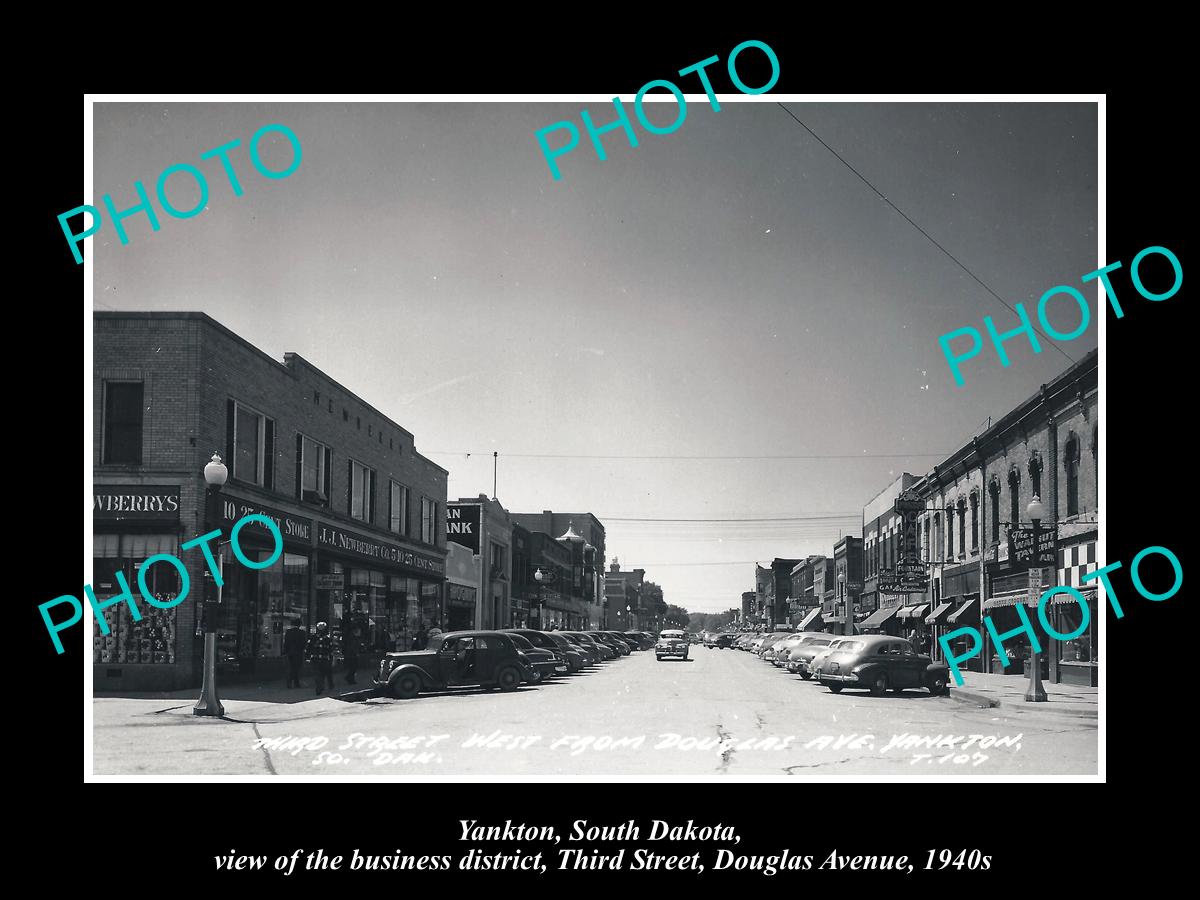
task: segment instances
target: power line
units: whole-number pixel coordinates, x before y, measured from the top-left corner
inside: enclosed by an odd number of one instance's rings
[[[1015,314],[1017,310],[986,284],[942,245],[890,200],[835,150],[780,102],[777,102],[781,109],[809,133],[823,146],[850,170],[879,197],[930,241],[936,247],[957,265],[998,301]],[[1039,331],[1056,350],[1074,364],[1075,360],[1050,339],[1045,333]]]
[[[929,453],[882,453],[782,455],[623,455],[544,453],[499,453],[500,456],[511,458],[626,460],[796,460],[849,459],[901,459],[919,457],[924,458],[944,457],[949,455],[948,450]],[[450,456],[486,456],[490,458],[495,451],[455,451],[431,450],[422,453]]]
[[[770,518],[650,518],[603,516],[601,521],[610,522],[632,522],[677,523],[687,522],[702,523],[777,523],[782,522],[787,523],[813,521],[823,521],[845,519],[861,519],[861,510],[849,513],[841,514],[834,513],[805,516]]]

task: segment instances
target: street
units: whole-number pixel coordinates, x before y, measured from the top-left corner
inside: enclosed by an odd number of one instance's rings
[[[652,652],[637,652],[583,673],[509,693],[471,689],[401,701],[378,697],[355,703],[305,697],[310,688],[294,691],[295,703],[227,700],[224,721],[191,716],[191,701],[101,697],[93,700],[95,774],[179,774],[322,775],[406,778],[604,776],[789,776],[805,779],[958,779],[978,776],[1096,774],[1098,735],[1095,720],[1008,706],[984,709],[916,690],[876,697],[855,689],[836,694],[741,651],[692,646],[689,660],[656,660]]]

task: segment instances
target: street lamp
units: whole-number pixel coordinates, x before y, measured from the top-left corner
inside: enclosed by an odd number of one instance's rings
[[[1028,687],[1024,697],[1025,702],[1044,702],[1048,700],[1047,694],[1042,684],[1040,669],[1040,653],[1035,651],[1036,643],[1031,642],[1030,674]],[[1026,512],[1033,525],[1033,547],[1035,565],[1040,569],[1039,551],[1040,537],[1040,523],[1045,514],[1045,507],[1036,493],[1027,507]]]
[[[544,630],[544,610],[542,594],[542,584],[547,581],[549,576],[539,566],[533,576],[534,579],[537,584],[537,610],[538,630]]]
[[[217,571],[215,576],[216,590],[216,599],[214,604],[205,603],[203,610],[204,630],[204,652],[201,695],[193,707],[193,715],[223,717],[224,710],[218,696],[215,671],[216,663],[216,621],[220,604],[223,579],[223,551],[218,541]],[[204,534],[212,530],[215,509],[221,489],[228,479],[228,470],[216,452],[204,468],[203,474],[206,485]]]

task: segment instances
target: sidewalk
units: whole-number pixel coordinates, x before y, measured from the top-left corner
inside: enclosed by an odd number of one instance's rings
[[[1094,687],[1042,682],[1048,700],[1044,703],[1025,702],[1024,696],[1028,686],[1028,678],[1016,676],[962,672],[963,686],[956,687],[952,678],[950,684],[950,698],[981,707],[1018,707],[1028,711],[1036,710],[1090,718],[1098,718],[1098,705],[1099,689]]]
[[[276,679],[260,683],[248,682],[222,683],[218,680],[218,694],[222,702],[229,700],[246,701],[257,703],[295,704],[319,699],[360,700],[375,691],[370,675],[366,675],[360,670],[356,684],[346,684],[343,674],[335,673],[333,690],[326,689],[321,695],[315,693],[313,676],[302,677],[301,682],[304,686],[300,688],[285,688],[286,679]],[[142,699],[188,701],[194,702],[200,695],[200,687],[194,687],[173,691],[145,692],[94,690],[93,699]]]

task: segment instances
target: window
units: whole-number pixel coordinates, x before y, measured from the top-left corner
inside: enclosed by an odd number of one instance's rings
[[[1079,481],[1080,443],[1077,437],[1072,432],[1065,446],[1066,470],[1067,516],[1073,516],[1079,514]]]
[[[229,400],[227,404],[227,437],[229,456],[232,460],[232,478],[269,488],[273,488],[274,452],[274,421],[238,401]]]
[[[1031,454],[1028,465],[1029,472],[1031,477],[1032,487],[1032,493],[1041,499],[1041,476],[1043,467],[1043,463],[1039,453],[1035,450]]]
[[[297,434],[296,490],[298,499],[320,502],[327,501],[330,493],[330,448],[302,434]]]
[[[954,545],[953,538],[954,530],[953,526],[954,512],[953,501],[946,507],[946,555],[947,559],[953,559],[954,555]]]
[[[959,529],[958,542],[960,556],[965,556],[966,552],[966,509],[967,503],[966,498],[960,497],[958,503],[958,525]]]
[[[504,570],[505,548],[503,545],[492,542],[490,545],[491,555],[491,573],[493,577],[502,574]]]
[[[436,513],[437,503],[422,496],[421,501],[421,541],[428,544],[436,544]]]
[[[103,384],[104,402],[104,443],[103,462],[107,464],[123,464],[140,465],[142,460],[143,398],[143,384],[139,382],[107,382]]]
[[[391,480],[390,485],[389,520],[389,529],[396,534],[403,535],[408,534],[408,488]]]
[[[1008,478],[1010,507],[1010,525],[1015,526],[1020,524],[1021,520],[1019,498],[1020,470],[1014,465],[1010,470]]]
[[[936,554],[938,562],[942,560],[942,549],[943,545],[942,536],[942,526],[940,513],[934,514],[934,544],[936,548]]]
[[[992,544],[999,543],[1000,527],[999,507],[1000,487],[1000,483],[997,477],[993,476],[989,486],[991,523],[990,536]]]
[[[979,498],[979,493],[976,491],[972,491],[970,496],[971,518],[971,547],[972,551],[977,551],[979,544],[978,514]]]
[[[929,518],[925,518],[924,523],[923,546],[923,557],[927,563],[930,559],[930,522]]]
[[[349,460],[349,467],[349,513],[351,517],[368,523],[374,523],[374,502],[375,472],[355,460]]]

